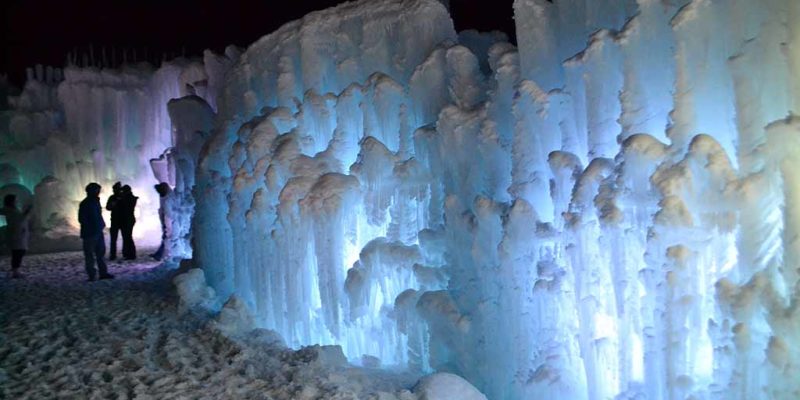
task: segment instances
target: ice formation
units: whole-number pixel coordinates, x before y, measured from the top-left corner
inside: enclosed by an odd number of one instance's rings
[[[517,49],[502,34],[456,33],[445,6],[434,0],[356,1],[308,15],[262,38],[240,54],[208,55],[201,66],[207,77],[204,92],[171,101],[168,107],[174,133],[150,158],[171,147],[153,166],[159,177],[175,186],[173,225],[180,233],[179,254],[192,254],[222,303],[235,294],[235,310],[249,309],[257,326],[277,331],[289,345],[339,345],[350,361],[453,373],[463,377],[492,399],[562,398],[741,399],[800,397],[800,301],[798,184],[800,115],[800,2],[792,0],[628,0],[622,1],[516,0]],[[11,163],[1,169],[4,177],[25,169]]]
[[[0,192],[6,193],[12,185],[19,185],[34,195],[34,249],[63,248],[63,237],[77,234],[77,204],[85,195],[83,187],[94,180],[103,186],[102,200],[111,193],[111,185],[118,180],[132,186],[134,194],[139,197],[134,237],[147,244],[156,244],[160,236],[160,223],[157,215],[159,199],[152,185],[164,180],[177,188],[175,197],[182,198],[190,191],[183,189],[183,182],[176,182],[176,173],[164,174],[157,164],[151,169],[150,159],[174,152],[182,161],[199,152],[202,140],[189,145],[185,143],[194,131],[186,133],[185,125],[174,126],[178,122],[167,105],[170,100],[191,94],[203,97],[205,106],[216,104],[213,93],[230,61],[228,57],[237,57],[232,48],[224,57],[207,53],[203,62],[179,60],[164,63],[158,70],[145,63],[128,66],[118,70],[72,64],[64,69],[38,66],[28,70],[28,79],[21,94],[9,98],[9,109],[2,111],[3,123],[0,132]],[[173,253],[179,256],[192,255],[185,245],[174,244]],[[183,220],[192,218],[190,213],[183,213]]]

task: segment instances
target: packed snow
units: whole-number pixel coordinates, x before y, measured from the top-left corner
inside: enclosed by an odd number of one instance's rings
[[[39,236],[62,235],[83,180],[114,181],[111,165],[157,200],[151,184],[162,180],[175,188],[167,201],[172,259],[190,258],[197,268],[176,279],[180,307],[219,315],[212,325],[230,338],[269,328],[291,348],[314,345],[339,350],[322,358],[420,374],[436,373],[414,394],[438,399],[443,392],[427,388],[436,381],[472,398],[667,399],[800,399],[800,271],[798,178],[800,119],[800,2],[793,0],[600,0],[515,0],[518,48],[501,33],[457,32],[443,3],[435,0],[359,1],[315,12],[286,25],[243,50],[228,48],[223,56],[207,52],[201,61],[175,60],[155,69],[138,66],[116,71],[82,66],[33,74],[21,97],[15,98],[0,163],[1,191],[33,192],[33,199],[59,199],[36,206]],[[110,150],[130,145],[136,151],[121,158]]]
[[[414,374],[359,368],[350,366],[338,346],[310,346],[295,351],[285,347],[279,335],[264,329],[247,329],[234,334],[219,326],[232,319],[223,312],[218,315],[203,313],[201,309],[182,306],[171,282],[179,271],[157,263],[128,261],[109,265],[116,279],[89,283],[85,280],[82,253],[55,253],[25,257],[23,279],[0,278],[0,397],[11,399],[35,398],[200,399],[352,399],[403,400],[442,399],[435,394],[457,389],[465,393],[476,393],[475,389],[456,376],[437,383],[436,374],[419,382]]]

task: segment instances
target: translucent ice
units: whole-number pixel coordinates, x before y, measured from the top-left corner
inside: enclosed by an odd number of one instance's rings
[[[791,398],[798,395],[796,354],[798,317],[791,311],[799,293],[795,246],[795,147],[797,102],[797,6],[790,0],[771,0],[762,5],[710,0],[667,2],[651,0],[603,2],[517,0],[515,5],[519,51],[498,35],[453,32],[444,8],[434,1],[360,2],[310,15],[260,40],[244,53],[220,99],[218,126],[200,160],[197,178],[196,257],[220,293],[240,295],[255,311],[257,323],[282,333],[292,347],[310,343],[339,344],[350,360],[452,372],[468,379],[491,398]]]
[[[118,70],[70,65],[64,69],[40,68],[29,74],[29,79],[20,95],[10,98],[9,122],[0,132],[0,185],[19,183],[36,192],[38,207],[34,208],[34,233],[33,248],[40,250],[59,245],[58,237],[77,234],[76,205],[84,196],[83,187],[94,180],[105,188],[101,195],[103,202],[115,180],[131,185],[135,195],[139,196],[134,237],[147,244],[155,244],[160,237],[160,225],[157,213],[160,203],[152,185],[159,182],[154,178],[149,161],[175,145],[186,148],[185,152],[202,145],[202,140],[194,140],[191,147],[173,138],[173,124],[168,113],[168,102],[203,87],[209,76],[202,63],[177,60],[154,69],[147,64],[126,66]],[[213,94],[204,93],[208,101],[213,101]]]

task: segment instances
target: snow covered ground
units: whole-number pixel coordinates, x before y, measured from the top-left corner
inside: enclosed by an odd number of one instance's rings
[[[210,327],[209,319],[196,313],[180,313],[171,279],[178,272],[147,261],[112,263],[110,269],[117,279],[90,283],[86,281],[81,252],[29,256],[24,261],[25,279],[0,278],[0,398],[11,399],[73,398],[160,399],[230,398],[245,399],[399,399],[438,398],[410,392],[419,377],[341,365],[318,345],[293,351],[271,341],[267,331],[255,331],[242,341],[233,342]],[[2,257],[3,267],[9,261]]]

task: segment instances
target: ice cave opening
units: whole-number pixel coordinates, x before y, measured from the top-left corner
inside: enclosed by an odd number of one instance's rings
[[[115,69],[81,66],[32,69],[22,94],[11,99],[0,133],[0,192],[17,192],[36,203],[36,234],[54,240],[74,233],[74,210],[85,182],[95,180],[108,189],[115,180],[130,181],[142,199],[141,237],[150,239],[159,230],[154,182],[170,183],[170,253],[175,259],[191,258],[213,290],[208,303],[213,309],[235,294],[260,326],[278,332],[290,346],[337,344],[352,363],[427,372],[444,370],[463,377],[492,399],[800,399],[800,175],[800,2],[793,0],[515,0],[516,47],[502,33],[456,32],[445,3],[433,0],[361,0],[305,15],[245,48],[166,62],[157,68],[142,63]]]

